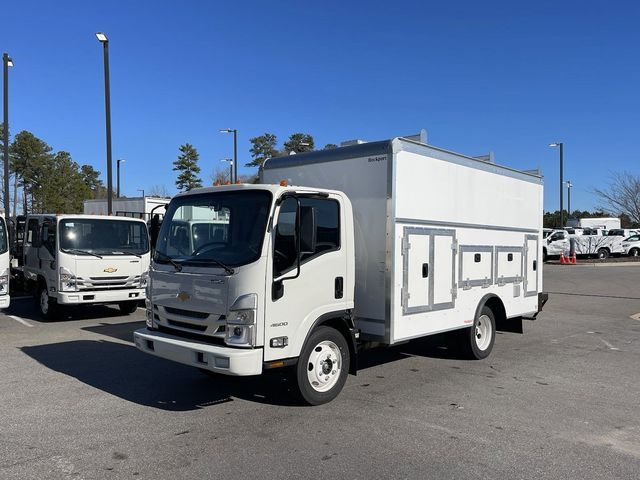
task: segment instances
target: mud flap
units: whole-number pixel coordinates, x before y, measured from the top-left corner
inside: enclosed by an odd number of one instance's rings
[[[504,319],[496,321],[496,330],[498,331],[516,333],[523,334],[523,317],[513,317],[515,318]]]

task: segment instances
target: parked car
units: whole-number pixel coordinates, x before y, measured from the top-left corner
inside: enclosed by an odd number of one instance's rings
[[[635,234],[625,239],[622,244],[623,249],[625,255],[627,255],[635,257],[640,256],[640,234]]]
[[[624,229],[613,229],[608,231],[607,235],[610,236],[622,236],[626,238],[635,235],[639,234],[638,230]]]

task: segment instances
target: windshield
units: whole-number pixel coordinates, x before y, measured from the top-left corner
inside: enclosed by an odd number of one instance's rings
[[[215,265],[218,261],[229,267],[244,265],[257,260],[260,255],[271,204],[271,192],[263,190],[243,190],[237,191],[218,192],[178,197],[172,200],[164,218],[157,243],[154,261],[165,264],[170,259],[183,263],[202,263]]]
[[[70,251],[80,255],[86,252],[101,255],[140,255],[149,252],[149,245],[146,225],[142,222],[135,222],[122,220],[102,219],[91,219],[80,218],[76,219],[63,219],[60,223],[60,247],[62,251]]]
[[[0,217],[0,253],[5,253],[8,249],[7,235],[7,231],[5,223],[4,218]]]

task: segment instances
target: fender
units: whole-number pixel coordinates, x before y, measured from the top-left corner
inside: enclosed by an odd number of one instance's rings
[[[348,345],[351,359],[349,373],[357,376],[357,342],[359,338],[359,331],[355,328],[351,309],[347,309],[328,312],[320,316],[313,322],[308,330],[302,345],[304,347],[311,333],[317,327],[324,324],[336,328],[340,333],[344,335]],[[298,357],[287,358],[287,359],[265,362],[264,367],[268,369],[284,366],[289,366],[297,364]]]
[[[489,293],[482,297],[476,309],[474,319],[478,317],[483,307],[494,298],[499,302],[502,308],[503,312],[494,312],[496,326],[496,330],[515,333],[523,333],[522,316],[516,316],[511,318],[507,318],[503,302],[497,294]]]

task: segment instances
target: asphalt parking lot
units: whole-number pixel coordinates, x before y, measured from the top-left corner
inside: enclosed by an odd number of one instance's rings
[[[358,376],[352,376],[336,401],[320,407],[302,407],[291,402],[286,381],[278,375],[249,378],[211,378],[194,369],[139,353],[133,346],[131,332],[143,325],[143,309],[128,317],[109,307],[87,308],[60,322],[40,323],[29,299],[15,300],[10,310],[0,317],[0,479],[97,478],[199,479],[208,478],[330,478],[537,479],[638,478],[640,467],[640,321],[630,317],[640,312],[640,266],[549,266],[545,268],[545,289],[552,297],[537,321],[525,323],[525,335],[500,333],[491,357],[484,361],[463,361],[449,355],[444,337],[434,337],[390,349],[362,354]]]

